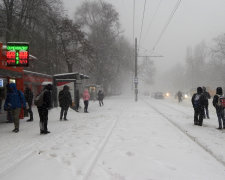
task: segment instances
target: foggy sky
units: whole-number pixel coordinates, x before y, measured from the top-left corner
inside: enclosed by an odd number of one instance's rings
[[[184,63],[187,45],[193,47],[198,43],[204,40],[208,43],[214,38],[222,33],[225,33],[225,0],[183,0],[171,22],[155,50],[154,55],[163,55],[164,58],[154,58],[158,73],[165,71],[166,69],[179,62]],[[147,0],[142,38],[139,55],[147,55],[151,54],[143,49],[151,51],[169,16],[177,1],[178,0],[162,0],[160,8],[153,21],[152,20],[153,15],[160,0]],[[121,27],[124,31],[124,35],[133,43],[133,0],[105,0],[115,6],[115,9],[119,12],[120,16]],[[139,39],[141,28],[142,15],[144,6],[144,0],[136,0],[135,23],[135,37]],[[74,18],[74,13],[76,9],[84,0],[62,0],[69,16],[69,17]],[[151,21],[153,22],[149,32],[147,30]]]

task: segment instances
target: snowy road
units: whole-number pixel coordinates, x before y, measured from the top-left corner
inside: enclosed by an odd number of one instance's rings
[[[30,123],[21,120],[21,132],[17,134],[11,133],[12,125],[8,124],[0,124],[0,180],[24,180],[28,179],[37,180],[61,179],[70,180],[74,179],[91,180],[130,180],[171,179],[194,179],[198,180],[215,179],[224,179],[225,175],[225,140],[225,131],[216,131],[217,123],[216,117],[211,112],[211,120],[204,120],[204,127],[193,126],[193,111],[189,103],[185,102],[179,104],[172,100],[159,100],[143,97],[136,104],[133,100],[133,97],[115,97],[105,100],[105,106],[100,108],[97,102],[90,104],[90,113],[86,114],[81,112],[77,113],[71,110],[68,116],[69,122],[60,122],[58,119],[59,113],[59,109],[54,109],[50,112],[49,121],[49,129],[52,133],[48,135],[39,136],[38,121],[37,114],[34,122]]]

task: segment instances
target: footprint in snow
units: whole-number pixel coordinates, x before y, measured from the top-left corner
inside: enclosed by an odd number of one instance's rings
[[[55,146],[56,147],[51,147],[51,150],[58,150],[59,148]]]
[[[128,151],[126,154],[126,155],[132,157],[130,156],[134,156],[134,153]]]
[[[71,165],[71,162],[68,160],[63,158],[62,161],[63,163],[69,166]]]
[[[38,154],[42,154],[46,151],[43,150],[40,150],[39,149]]]
[[[54,154],[49,154],[50,156],[54,158],[57,157],[57,154],[52,153]]]
[[[76,156],[75,152],[74,154],[73,152],[71,155],[72,158],[75,158]]]
[[[157,146],[164,149],[165,147],[159,144]]]

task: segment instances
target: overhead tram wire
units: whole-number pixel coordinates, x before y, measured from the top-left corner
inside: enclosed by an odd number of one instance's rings
[[[159,10],[160,6],[162,2],[162,0],[160,0],[155,11],[151,20],[147,29],[146,36],[147,36],[152,26],[152,24]]]
[[[133,0],[133,42],[134,44],[134,40],[135,26],[135,0]]]
[[[154,51],[156,47],[161,39],[167,28],[171,21],[174,16],[175,13],[179,7],[180,4],[182,0],[178,0],[173,10],[168,19],[168,20],[160,34],[159,37],[154,45],[152,50]]]
[[[144,4],[144,8],[143,12],[142,21],[141,29],[139,38],[139,42],[138,46],[139,48],[140,46],[141,40],[143,27],[145,14],[146,0],[145,0]],[[138,47],[138,51],[139,51],[139,49]]]

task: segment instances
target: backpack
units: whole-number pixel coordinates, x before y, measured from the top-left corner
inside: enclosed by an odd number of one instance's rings
[[[218,96],[218,100],[217,105],[225,108],[225,97],[223,96]]]
[[[37,96],[36,97],[34,100],[34,104],[38,107],[41,107],[43,104],[43,99],[45,91],[46,90],[43,91]]]
[[[194,108],[198,108],[200,105],[200,100],[201,94],[196,94],[194,98],[194,103],[193,101]]]

